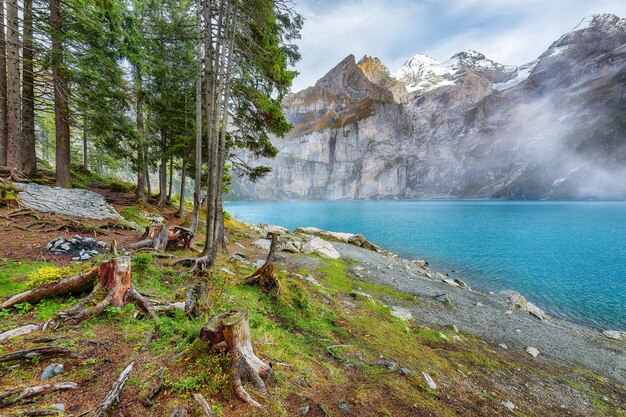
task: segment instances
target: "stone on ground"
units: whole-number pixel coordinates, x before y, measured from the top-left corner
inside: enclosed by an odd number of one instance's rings
[[[533,357],[537,357],[539,354],[540,353],[539,350],[533,347],[527,347],[525,351],[530,355]]]
[[[342,257],[337,250],[329,243],[318,237],[313,237],[310,241],[306,242],[302,247],[302,252],[309,254],[316,254],[323,258],[332,259],[338,259]]]
[[[408,321],[412,319],[413,318],[412,314],[408,309],[398,306],[392,306],[391,309],[390,313],[391,315],[400,319],[404,321]]]

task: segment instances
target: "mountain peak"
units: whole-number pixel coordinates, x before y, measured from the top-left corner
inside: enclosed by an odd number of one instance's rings
[[[606,13],[602,14],[594,14],[586,17],[582,19],[580,23],[572,31],[584,30],[593,27],[610,27],[619,25],[620,23],[623,24],[626,19],[622,19],[614,14]]]

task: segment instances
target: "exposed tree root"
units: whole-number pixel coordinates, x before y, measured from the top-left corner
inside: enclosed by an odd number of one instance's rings
[[[197,393],[193,393],[192,396],[195,402],[199,405],[200,409],[204,415],[206,417],[214,417],[215,415],[212,410],[211,407],[207,401],[202,394]]]
[[[279,295],[282,291],[282,287],[280,282],[276,276],[273,260],[278,246],[278,235],[274,233],[268,233],[267,237],[271,239],[270,249],[265,264],[255,271],[250,277],[246,278],[245,283],[249,285],[258,285],[266,294],[274,291]]]
[[[71,382],[60,382],[62,383],[44,385],[25,388],[17,388],[8,390],[0,394],[0,407],[6,407],[31,398],[37,396],[47,395],[51,393],[77,388],[78,384]]]
[[[154,397],[159,394],[163,387],[163,379],[165,371],[162,369],[159,374],[159,379],[156,385],[151,388],[149,392],[145,396],[140,399],[140,402],[147,408],[153,407],[153,401]]]
[[[209,269],[212,263],[208,255],[204,255],[196,258],[184,258],[180,259],[173,264],[176,266],[180,266],[191,267],[191,270],[188,271],[188,273],[198,273]]]
[[[129,376],[133,369],[135,361],[133,361],[124,369],[111,389],[100,404],[95,410],[92,417],[102,417],[106,415],[108,411],[115,402],[119,401],[119,397],[122,390]]]
[[[266,399],[271,399],[265,383],[273,378],[273,372],[271,366],[262,361],[253,351],[247,310],[234,311],[213,316],[210,320],[201,330],[200,339],[211,346],[225,349],[233,359],[232,377],[233,389],[236,397],[242,401],[260,409],[266,413],[267,409],[249,395],[243,386],[243,382],[250,382]]]
[[[31,290],[13,296],[0,304],[0,308],[9,308],[19,303],[26,302],[33,304],[47,298],[69,293],[77,293],[91,289],[91,293],[75,305],[64,311],[57,313],[57,317],[62,324],[77,324],[98,314],[109,306],[123,307],[129,302],[133,302],[151,318],[156,320],[156,314],[146,299],[137,292],[132,283],[131,276],[131,259],[128,255],[102,262],[96,267],[86,273],[77,275]],[[106,290],[106,295],[96,303],[94,307],[89,308],[89,304],[98,300]]]
[[[19,360],[21,361],[30,360],[34,358],[42,359],[54,357],[82,357],[82,356],[67,348],[56,346],[46,346],[34,348],[25,349],[10,353],[0,356],[0,363],[1,363]]]
[[[13,181],[18,182],[30,182],[30,179],[27,177],[21,172],[15,168],[13,168],[6,166],[0,166],[0,174],[8,174],[8,177],[12,179]],[[3,183],[7,183],[4,180]]]

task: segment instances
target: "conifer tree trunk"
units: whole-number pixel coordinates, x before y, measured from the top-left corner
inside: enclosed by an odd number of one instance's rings
[[[167,148],[167,144],[166,133],[164,129],[161,132],[161,149],[162,153],[160,165],[159,170],[159,198],[158,205],[161,206],[166,203],[167,191],[167,158],[166,154]]]
[[[86,115],[83,115],[83,167],[88,170],[89,169],[88,162],[88,141],[87,126],[87,122]]]
[[[200,0],[197,5],[196,28],[197,43],[196,48],[196,82],[195,86],[196,96],[195,100],[196,124],[195,151],[195,174],[194,178],[195,184],[193,200],[194,203],[193,208],[191,230],[194,234],[197,232],[199,215],[201,202],[202,176],[201,168],[202,164],[202,31],[201,18],[203,9],[202,4],[202,0]]]
[[[34,102],[35,98],[34,91],[33,54],[33,0],[24,0],[23,5],[23,45],[22,54],[23,64],[22,119],[22,162],[21,167],[23,172],[27,174],[33,174],[36,170],[35,126],[34,117]]]
[[[20,120],[21,110],[19,57],[19,28],[18,7],[17,0],[7,0],[7,34],[6,38],[7,74],[7,167],[21,171],[21,125]]]
[[[145,201],[146,171],[146,157],[145,153],[144,136],[143,105],[142,77],[139,65],[138,64],[135,69],[135,83],[136,105],[136,128],[139,135],[140,143],[138,147],[137,168],[137,181],[136,198],[140,201]]]
[[[69,119],[69,110],[68,99],[69,93],[65,75],[63,53],[62,34],[63,28],[61,12],[61,4],[60,0],[50,0],[49,4],[50,10],[50,22],[52,29],[52,67],[54,90],[55,112],[56,140],[56,184],[61,187],[68,188],[71,186],[70,168],[70,142]]]
[[[174,172],[173,165],[173,156],[170,156],[169,165],[169,179],[168,188],[167,203],[171,203],[172,194],[173,186],[173,170]]]
[[[184,216],[185,196],[186,169],[186,160],[183,156],[182,163],[181,179],[180,194],[180,200],[179,204],[178,217],[181,218]]]
[[[0,0],[0,165],[3,166],[7,165],[6,157],[7,145],[7,95],[6,50],[5,23],[4,0]]]

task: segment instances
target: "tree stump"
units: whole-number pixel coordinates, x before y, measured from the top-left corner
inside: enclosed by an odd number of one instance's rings
[[[132,250],[146,249],[158,251],[174,250],[180,247],[185,250],[190,249],[191,242],[195,234],[190,230],[179,226],[175,226],[169,231],[164,223],[147,227],[140,241],[129,245]]]
[[[262,361],[254,352],[251,341],[251,336],[247,309],[241,311],[233,311],[213,316],[200,332],[200,339],[209,346],[225,349],[233,359],[232,380],[235,396],[240,400],[267,412],[265,408],[248,394],[243,386],[243,382],[249,382],[266,398],[271,398],[265,383],[273,377],[273,372],[271,366]]]
[[[0,304],[0,309],[9,308],[19,303],[26,302],[33,304],[44,299],[64,294],[82,292],[91,289],[91,293],[69,309],[62,312],[57,313],[57,317],[67,324],[77,324],[96,315],[109,306],[123,307],[129,302],[133,302],[154,320],[156,315],[146,299],[137,292],[132,283],[131,274],[131,259],[128,255],[101,262],[97,267],[84,274],[77,275],[31,290],[13,296]],[[106,295],[90,309],[87,305],[93,300],[97,300],[106,291]]]
[[[282,291],[282,287],[280,282],[276,276],[273,260],[278,247],[279,239],[279,235],[271,232],[267,234],[267,238],[271,239],[270,249],[265,264],[255,271],[250,277],[246,278],[245,283],[248,285],[258,285],[265,293],[269,293],[275,291],[278,296]]]

